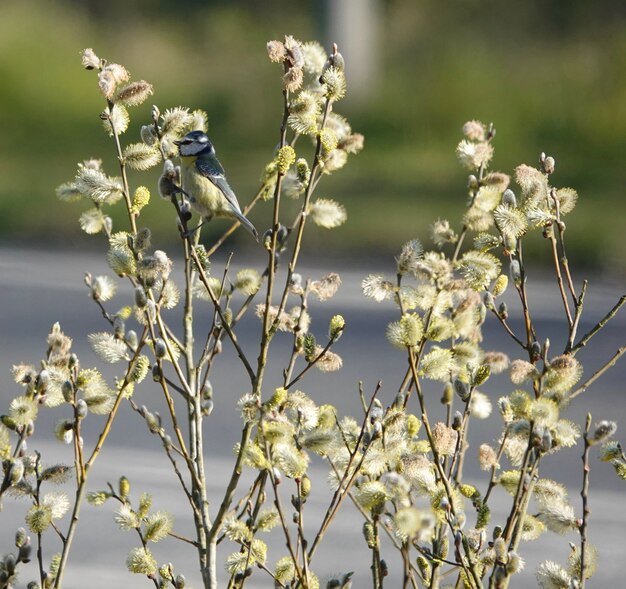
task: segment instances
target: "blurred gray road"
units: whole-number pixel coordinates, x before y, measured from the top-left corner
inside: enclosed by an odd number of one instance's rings
[[[89,300],[83,282],[84,273],[110,274],[103,259],[94,255],[52,251],[25,251],[0,247],[0,412],[5,412],[9,400],[20,391],[10,378],[10,365],[20,362],[37,363],[46,350],[45,338],[53,322],[58,321],[71,338],[84,366],[99,365],[86,343],[86,334],[108,328],[93,302]],[[396,316],[391,305],[377,304],[360,296],[360,282],[367,273],[393,271],[393,261],[367,268],[341,267],[308,268],[302,274],[317,279],[329,271],[338,271],[344,281],[334,300],[312,305],[312,330],[322,342],[331,315],[343,313],[348,326],[336,349],[344,360],[344,369],[334,374],[311,374],[299,386],[320,403],[333,402],[343,414],[360,415],[357,382],[363,380],[366,391],[372,391],[379,379],[383,381],[383,402],[390,402],[405,371],[404,356],[387,345],[384,335],[386,324]],[[133,413],[122,409],[105,448],[92,473],[90,489],[96,490],[126,474],[132,481],[134,497],[149,489],[155,496],[154,507],[174,513],[176,532],[191,535],[192,529],[184,498],[153,437]],[[66,588],[147,587],[145,579],[127,572],[123,560],[136,541],[130,533],[119,531],[113,520],[113,506],[97,508],[85,505],[67,579]],[[609,466],[593,461],[591,475],[591,515],[589,537],[601,553],[599,570],[590,587],[623,587],[623,559],[626,555],[626,483],[618,481]],[[246,377],[228,343],[212,376],[216,408],[207,424],[205,445],[211,477],[210,495],[217,501],[232,464],[232,447],[239,439],[240,421],[234,404],[247,389]],[[361,535],[361,522],[355,509],[347,503],[312,564],[322,579],[335,572],[355,570],[355,588],[369,585],[369,555]],[[622,361],[575,402],[565,416],[581,424],[590,410],[595,420],[609,418],[626,425],[626,361]],[[554,282],[542,278],[528,282],[532,306],[540,338],[550,337],[555,355],[563,347],[564,333],[560,302]],[[578,541],[573,533],[563,538],[547,533],[538,541],[521,547],[521,552],[527,562],[523,578],[516,579],[513,587],[532,585],[535,566],[545,558],[565,562],[569,543]],[[626,311],[622,312],[579,356],[588,377],[626,341]],[[542,474],[567,484],[577,513],[581,513],[579,493],[582,474],[579,447],[545,459]],[[625,287],[591,277],[580,334],[586,332],[617,301]],[[48,463],[71,460],[70,449],[54,441],[50,429],[64,414],[62,409],[43,413],[30,449],[39,449]],[[177,572],[184,573],[191,587],[200,587],[196,560],[184,544],[162,541],[152,550],[160,562],[173,561]],[[480,443],[498,438],[500,417],[494,415],[472,430],[466,477],[484,490],[486,482],[475,464],[476,449]],[[324,463],[314,464],[314,491],[307,509],[307,534],[314,535],[329,500]],[[17,526],[22,525],[27,505],[7,497],[0,518],[0,555],[13,550],[12,537]],[[288,338],[278,334],[265,388],[269,391],[280,382],[280,374],[290,351]],[[486,321],[484,349],[506,346],[512,358],[521,357],[494,320]],[[260,328],[258,320],[250,318],[240,323],[239,338],[250,358],[256,358],[255,344]],[[513,389],[506,375],[492,378],[484,390],[494,400]],[[148,382],[136,393],[138,402],[159,410],[163,401]],[[270,535],[269,566],[287,552],[276,529]],[[400,563],[392,550],[383,550],[392,570],[389,586],[398,586]],[[85,444],[91,448],[102,420],[92,416],[86,422]],[[508,498],[496,493],[492,523],[502,519]],[[440,386],[432,385],[425,390],[432,400],[433,415],[439,415]],[[123,287],[109,307],[114,310],[129,302],[130,290]],[[513,327],[521,330],[518,311],[510,291],[507,295]],[[258,572],[249,587],[272,587],[272,580]],[[21,577],[19,587],[24,587],[37,574],[33,567]],[[236,548],[221,547],[223,557]],[[48,546],[48,557],[59,548]],[[626,442],[625,428],[617,433]],[[100,366],[109,377],[115,372]],[[290,504],[287,490],[283,503]]]

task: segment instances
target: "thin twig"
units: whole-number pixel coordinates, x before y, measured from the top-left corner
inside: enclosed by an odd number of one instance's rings
[[[583,482],[581,491],[582,505],[582,521],[579,529],[581,538],[580,543],[580,589],[585,589],[586,576],[585,571],[587,563],[586,561],[587,553],[587,530],[588,522],[591,511],[589,507],[588,500],[590,469],[589,457],[590,449],[592,444],[589,438],[589,434],[592,418],[591,413],[587,413],[583,438],[584,442],[584,449],[582,457],[583,467]]]
[[[565,313],[570,329],[573,327],[573,321],[564,287],[557,248],[557,242],[553,232],[551,231],[550,240],[555,273]]]
[[[498,320],[504,328],[507,333],[511,336],[513,340],[525,350],[527,350],[527,344],[524,344],[522,340],[517,336],[515,334],[510,327],[506,321],[495,308],[491,308],[491,310],[494,315]]]
[[[289,389],[295,384],[313,367],[323,358],[330,349],[337,339],[336,337],[332,337],[328,342],[322,350],[312,360],[307,363],[306,367],[303,368],[301,372],[294,377],[289,383],[285,384],[284,388]]]
[[[588,332],[581,339],[578,343],[571,348],[571,354],[574,355],[582,348],[587,345],[590,339],[596,335],[617,313],[626,302],[626,295],[623,295],[612,309]]]
[[[592,384],[613,366],[626,351],[626,345],[617,350],[615,354],[600,368],[586,381],[570,394],[569,398],[572,399],[585,392],[588,387]]]
[[[570,333],[565,350],[565,354],[571,352],[576,337],[579,324],[582,314],[584,305],[584,301],[588,284],[588,280],[584,280],[582,285],[581,292],[575,304],[575,314],[573,323],[570,329]]]
[[[191,253],[194,261],[201,281],[205,287],[214,306],[219,315],[224,329],[228,335],[240,358],[250,378],[252,383],[256,383],[256,375],[251,366],[233,331],[229,325],[225,317],[218,300],[211,287],[205,272],[198,257],[197,253],[194,248]]]

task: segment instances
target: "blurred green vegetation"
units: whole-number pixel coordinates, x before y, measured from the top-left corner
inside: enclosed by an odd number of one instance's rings
[[[464,121],[475,118],[496,124],[494,168],[510,173],[518,163],[535,164],[541,150],[557,158],[556,185],[577,188],[580,203],[568,222],[568,254],[591,268],[626,270],[626,241],[623,237],[626,203],[623,194],[626,171],[626,3],[602,0],[592,3],[581,0],[460,0],[444,3],[433,0],[389,0],[382,3],[382,67],[366,104],[348,100],[337,108],[366,138],[366,149],[320,186],[319,194],[345,202],[350,222],[333,232],[312,231],[308,238],[313,247],[323,242],[331,251],[365,255],[393,253],[408,238],[427,236],[429,223],[441,216],[456,224],[465,200],[466,174],[455,160],[454,152]],[[300,0],[255,2],[112,0],[107,2],[26,0],[1,3],[0,14],[0,237],[3,241],[88,243],[75,222],[83,207],[57,202],[53,188],[74,176],[77,161],[90,157],[103,157],[106,171],[116,172],[111,140],[100,130],[99,112],[104,107],[93,74],[80,68],[79,51],[92,46],[99,55],[126,65],[135,79],[146,79],[155,85],[153,100],[162,109],[180,104],[208,111],[211,136],[242,204],[255,192],[261,171],[277,142],[281,108],[280,71],[265,58],[265,41],[290,33],[301,40],[324,39],[322,2]],[[160,240],[174,235],[170,206],[149,206],[143,222],[156,225]],[[137,141],[139,126],[149,121],[150,103],[135,109],[126,141]],[[269,206],[262,207],[251,216],[261,230],[269,225]],[[135,177],[134,182],[154,187],[155,174]],[[547,247],[538,235],[534,244],[535,254]],[[234,237],[249,246],[244,234]]]

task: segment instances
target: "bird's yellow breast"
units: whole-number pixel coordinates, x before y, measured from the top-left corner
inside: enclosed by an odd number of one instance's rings
[[[204,217],[233,217],[233,215],[227,201],[220,190],[207,178],[200,174],[195,165],[196,157],[181,157],[182,167],[181,166],[183,186],[190,198],[190,203],[193,209],[199,214]]]

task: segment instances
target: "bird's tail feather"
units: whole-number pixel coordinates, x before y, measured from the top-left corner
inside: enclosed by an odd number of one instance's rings
[[[242,226],[246,229],[251,233],[257,242],[259,241],[258,233],[256,229],[252,223],[241,213],[235,210],[236,219],[242,224]]]

